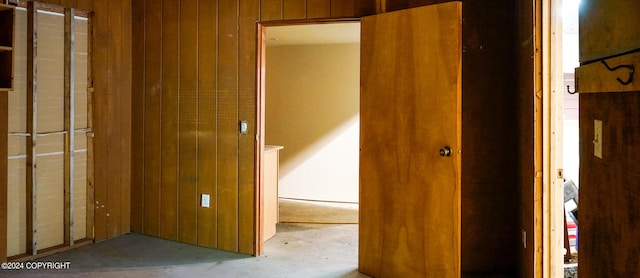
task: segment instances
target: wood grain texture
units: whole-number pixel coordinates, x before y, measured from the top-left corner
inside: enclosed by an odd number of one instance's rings
[[[7,239],[6,235],[7,227],[7,218],[8,220],[7,212],[8,208],[7,199],[8,186],[7,179],[0,179],[0,197],[5,197],[0,199],[0,231],[6,231],[0,234],[5,236],[0,237],[0,262],[5,262],[7,259]],[[8,92],[0,92],[0,134],[8,134]],[[0,177],[7,177],[8,165],[8,161],[5,159],[0,159]],[[0,157],[8,157],[8,146],[6,140],[0,147]],[[4,141],[0,140],[0,144]]]
[[[77,6],[77,0],[59,0],[60,3],[58,4],[66,8],[76,8]]]
[[[108,30],[107,3],[105,0],[94,1],[94,8],[97,10],[94,18],[94,85],[95,91],[94,98],[95,104],[102,103],[94,106],[94,127],[95,131],[94,146],[94,163],[95,171],[94,175],[95,181],[94,188],[95,204],[94,217],[95,221],[94,234],[94,240],[99,241],[104,240],[108,238],[107,231],[108,214],[107,210],[108,200],[108,187],[107,183],[108,171],[108,147],[107,143],[109,139],[107,133],[107,110],[108,74],[107,63],[108,65],[108,49],[104,46],[108,46],[107,32],[100,32],[97,30]]]
[[[220,249],[238,251],[238,225],[239,221],[238,204],[238,166],[238,152],[239,148],[238,133],[238,60],[238,32],[237,28],[238,16],[238,5],[229,1],[221,1],[219,5],[219,32],[218,53],[219,57],[218,66],[218,131],[218,209],[219,213],[218,222],[218,245]]]
[[[620,54],[628,51],[640,49],[640,37],[636,35],[640,32],[640,17],[637,16],[637,11],[640,10],[640,2],[632,0],[619,0],[615,1],[599,0],[591,0],[581,6],[579,19],[580,33],[579,40],[580,50],[579,59],[581,63]]]
[[[64,113],[64,129],[66,133],[65,137],[64,152],[64,245],[72,245],[74,241],[74,215],[74,198],[72,197],[74,190],[75,168],[74,157],[75,143],[75,42],[75,23],[74,19],[75,13],[73,9],[66,8],[64,16]]]
[[[120,154],[121,177],[119,184],[121,194],[119,197],[120,222],[118,230],[115,231],[115,236],[130,232],[130,214],[131,206],[130,202],[131,194],[130,188],[131,184],[131,168],[132,164],[131,159],[131,142],[132,134],[131,127],[132,123],[131,112],[132,102],[131,98],[132,78],[132,24],[132,1],[128,0],[121,0],[120,3],[121,10],[119,16],[114,20],[120,20],[122,23],[120,31],[121,40],[118,45],[121,49],[121,56],[117,57],[120,62],[120,67],[117,69],[121,76],[120,82],[121,86],[117,90],[121,93],[117,99],[119,108],[122,112],[118,127],[121,131],[119,143],[121,148]]]
[[[131,157],[129,147],[122,146],[124,141],[128,146],[131,142],[130,130],[131,104],[130,96],[131,88],[131,78],[126,76],[131,75],[131,53],[129,49],[131,44],[131,28],[126,19],[131,14],[131,3],[126,1],[116,1],[94,0],[93,5],[95,11],[93,28],[94,46],[93,64],[94,72],[94,125],[95,139],[94,143],[95,173],[95,239],[99,241],[125,233],[129,231],[128,219],[129,215],[129,207],[130,173],[128,169]]]
[[[307,0],[307,18],[327,18],[331,16],[331,0]]]
[[[580,277],[633,277],[640,273],[640,257],[636,256],[640,251],[640,243],[636,238],[640,223],[636,215],[640,208],[640,174],[637,170],[639,165],[640,127],[637,123],[640,116],[640,92],[625,93],[580,94],[580,161],[579,246],[580,262],[579,267]],[[594,156],[594,123],[596,119],[602,121],[602,159]]]
[[[158,2],[134,3],[133,27],[134,32],[133,57],[133,102],[133,127],[132,204],[132,229],[144,227],[144,233],[155,235],[160,231],[147,231],[147,224],[159,225],[158,214],[160,203],[156,197],[164,183],[157,177],[170,174],[163,173],[164,166],[176,164],[180,165],[178,185],[181,199],[183,187],[194,185],[192,192],[185,193],[192,198],[185,201],[192,210],[178,210],[178,219],[194,219],[188,223],[180,223],[174,228],[197,231],[197,244],[254,255],[257,239],[255,193],[256,142],[254,134],[257,130],[256,99],[256,21],[282,18],[287,5],[294,5],[292,14],[301,14],[301,6],[306,6],[306,12],[313,12],[313,1],[288,1],[286,5],[283,0],[207,1],[201,0],[197,2],[184,2],[179,20],[166,14],[160,19]],[[179,43],[180,54],[178,71],[180,85],[177,92],[180,97],[180,108],[170,105],[167,98],[157,99],[162,86],[162,94],[170,93],[167,88],[173,81],[174,70],[169,69],[169,50],[175,43],[167,37],[180,36]],[[170,155],[163,155],[167,137],[180,136],[177,158],[170,162]],[[238,136],[238,123],[240,119],[249,121],[250,134]],[[330,16],[330,0],[321,0],[322,6],[316,18]],[[202,193],[212,194],[211,209],[198,206]],[[171,124],[166,122],[176,112],[179,116],[173,119],[182,122],[179,131],[166,130]],[[187,122],[188,113],[193,113],[194,123]],[[175,6],[177,1],[162,1],[168,6]],[[176,24],[181,24],[174,34],[169,34]],[[158,136],[162,136],[161,150]],[[157,164],[162,157],[162,167]],[[194,239],[194,235],[189,235],[188,240]],[[189,129],[195,134],[186,134]],[[140,191],[137,185],[145,189]]]
[[[256,112],[257,99],[256,68],[257,62],[256,50],[258,46],[256,37],[259,12],[259,4],[254,1],[240,1],[239,36],[239,73],[238,80],[239,88],[238,95],[239,103],[238,112],[240,119],[248,121],[250,133],[245,135],[240,135],[239,140],[239,237],[239,252],[246,254],[256,254],[258,241],[257,222],[256,189],[256,155],[257,151],[255,135],[258,130],[258,124]]]
[[[160,229],[159,234],[162,239],[178,240],[178,179],[179,171],[178,167],[179,149],[179,114],[180,90],[179,86],[180,58],[179,50],[180,46],[180,10],[179,1],[163,1],[162,12],[162,53],[161,57],[162,69],[161,125],[161,158],[160,211]]]
[[[37,106],[37,84],[35,78],[37,70],[37,3],[33,2],[29,2],[27,8],[27,91],[27,131],[30,135],[26,140],[26,154],[27,158],[26,177],[26,239],[26,254],[33,255],[37,254],[37,242],[36,229],[37,225],[36,218],[37,207],[35,206],[37,189],[35,185],[37,156],[35,156],[37,152],[36,144],[35,140],[37,131],[37,110],[33,108]]]
[[[122,142],[130,143],[130,138],[126,138],[125,134],[120,127],[125,117],[121,111],[130,111],[130,106],[126,106],[125,96],[130,97],[124,93],[127,85],[123,82],[126,74],[122,69],[124,64],[123,57],[123,44],[126,42],[122,39],[123,33],[123,23],[122,18],[123,8],[119,0],[107,2],[108,24],[113,31],[108,33],[108,41],[111,46],[108,49],[109,62],[107,64],[108,71],[107,80],[109,87],[111,97],[107,99],[107,114],[110,118],[106,134],[112,139],[107,142],[108,150],[107,161],[122,161],[119,163],[110,163],[108,169],[109,174],[105,184],[113,185],[108,187],[107,205],[107,237],[110,238],[120,235],[122,227],[122,214],[127,212],[122,211],[123,198],[130,200],[124,196],[127,192],[122,190],[125,172],[122,166],[129,162],[128,157],[124,155],[124,147]],[[117,72],[122,74],[108,74],[110,73]]]
[[[583,65],[575,69],[576,79],[576,90],[581,93],[625,92],[629,92],[640,91],[640,83],[637,71],[630,71],[629,66],[634,68],[640,70],[640,52],[636,52],[625,55]],[[611,71],[609,68],[613,69],[622,66],[624,67]],[[630,81],[630,84],[622,84]]]
[[[76,8],[87,11],[93,11],[93,1],[95,0],[76,0]],[[132,1],[133,5],[137,5],[138,3],[136,2],[142,2],[140,1]]]
[[[375,277],[418,277],[423,276],[460,277],[460,228],[461,156],[458,152],[462,147],[462,91],[461,4],[456,2],[362,18],[361,57],[361,115],[359,271]],[[438,150],[449,145],[454,153],[450,158],[439,157]]]
[[[131,145],[132,150],[131,201],[131,231],[139,233],[143,233],[144,213],[144,209],[145,161],[144,119],[145,111],[145,86],[146,82],[138,82],[138,80],[145,80],[145,41],[144,36],[146,27],[145,14],[145,1],[132,1],[132,16],[136,22],[133,26],[132,33],[141,35],[132,37],[133,46],[132,65],[133,69],[132,78],[136,81],[132,83],[132,129],[133,133]]]
[[[95,164],[94,137],[95,133],[94,124],[94,76],[93,67],[94,61],[92,57],[94,52],[94,37],[89,34],[93,31],[94,21],[93,13],[88,15],[87,30],[87,85],[87,127],[90,131],[87,135],[87,154],[86,158],[87,162],[87,179],[86,196],[87,200],[86,221],[86,235],[87,239],[94,239],[95,215]]]
[[[197,106],[199,93],[198,88],[198,20],[198,1],[194,0],[180,1],[180,72],[179,125],[179,193],[178,203],[179,207],[178,237],[181,242],[197,244],[197,209],[200,200],[197,194],[198,177],[197,164],[197,153],[198,113]]]
[[[510,239],[518,249],[505,247],[503,254],[518,254],[517,250],[522,250],[517,258],[512,256],[506,258],[510,263],[518,266],[518,277],[531,277],[540,269],[541,265],[535,265],[536,248],[533,236],[535,227],[534,213],[535,193],[536,195],[535,180],[531,177],[535,171],[535,129],[534,124],[536,117],[534,111],[527,109],[519,109],[513,118],[516,120],[514,133],[519,134],[517,142],[517,162],[511,162],[518,166],[514,169],[517,179],[519,198],[514,199],[520,203],[516,209],[520,216],[516,223],[511,221],[503,227],[512,227],[503,235],[527,233],[524,241],[515,237]],[[540,66],[541,55],[535,55],[535,51],[539,46],[540,41],[534,41],[535,20],[534,16],[542,16],[534,12],[534,7],[540,5],[541,1],[536,1],[536,4],[520,2],[516,8],[520,18],[527,19],[517,21],[519,23],[515,32],[517,36],[511,49],[517,49],[518,82],[516,86],[518,92],[514,102],[520,107],[535,107],[536,99],[536,88],[542,85],[537,83],[542,72],[536,72],[535,68]],[[506,65],[510,64],[506,60],[499,64]],[[500,90],[504,95],[509,92]],[[506,203],[513,205],[510,201]]]
[[[353,15],[356,14],[356,0],[332,0],[330,4],[331,8],[330,16],[336,18],[343,17],[348,17]]]
[[[61,0],[39,0],[41,1],[37,1],[40,2],[49,4],[60,5]]]
[[[198,15],[199,19],[198,26],[199,34],[198,49],[199,53],[198,60],[199,67],[198,82],[199,95],[198,103],[198,196],[209,193],[212,206],[208,208],[198,206],[197,218],[198,240],[198,246],[217,247],[218,214],[217,205],[217,151],[217,109],[218,105],[216,95],[217,81],[217,22],[216,18],[217,12],[217,4],[212,1],[200,1]]]
[[[159,236],[160,214],[161,201],[160,203],[161,153],[162,149],[160,140],[161,136],[160,125],[161,125],[162,77],[162,60],[157,58],[162,56],[162,35],[161,31],[162,13],[162,9],[161,2],[152,0],[146,1],[146,28],[145,55],[156,58],[150,59],[145,59],[145,79],[144,140],[144,202],[144,231],[146,235]]]
[[[260,20],[264,21],[275,20],[279,20],[283,19],[283,0],[260,0]],[[222,13],[221,16],[225,16]]]
[[[304,0],[283,0],[283,19],[302,19],[306,17],[307,5],[306,1]]]

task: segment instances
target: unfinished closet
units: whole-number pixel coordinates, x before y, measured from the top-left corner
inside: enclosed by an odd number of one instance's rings
[[[42,255],[78,244],[90,242],[93,237],[92,140],[92,110],[90,70],[91,66],[90,21],[87,13],[29,1],[24,7],[15,7],[14,34],[14,90],[8,93],[8,133],[7,236],[7,256],[12,259]]]

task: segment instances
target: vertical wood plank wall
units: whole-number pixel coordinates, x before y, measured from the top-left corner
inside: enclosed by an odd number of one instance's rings
[[[534,30],[541,29],[535,27],[537,17],[541,16],[540,10],[536,11],[540,6],[541,0],[517,1],[517,38],[514,42],[513,48],[519,50],[516,62],[520,70],[517,76],[516,104],[518,111],[516,123],[518,136],[516,140],[517,144],[518,164],[516,171],[519,187],[519,196],[517,196],[520,206],[518,223],[520,229],[515,232],[524,237],[516,243],[520,251],[518,261],[519,277],[540,277],[532,275],[536,273],[541,276],[542,266],[540,262],[534,263],[536,254],[542,250],[536,247],[534,238],[535,220],[534,216],[536,199],[540,203],[540,198],[535,198],[535,194],[542,194],[536,187],[533,177],[535,173],[535,129],[534,122],[536,118],[533,110],[536,104],[535,88],[542,88],[538,82],[542,76],[542,72],[535,72],[535,68],[540,69],[541,63],[541,51],[536,52],[541,46],[541,37],[535,40]],[[537,99],[537,103],[541,103],[541,99]],[[542,180],[542,174],[537,179]]]
[[[131,230],[168,239],[232,251],[251,254],[255,247],[254,224],[256,97],[257,21],[343,17],[358,17],[363,5],[355,0],[251,0],[219,1],[199,0],[165,1],[133,1],[133,38],[132,147]],[[238,124],[240,120],[247,120],[251,131],[249,135],[239,135]],[[210,194],[211,208],[200,207],[201,194]]]
[[[640,209],[640,175],[638,171],[640,164],[640,91],[621,92],[617,78],[622,78],[609,73],[599,60],[606,61],[610,65],[633,64],[638,72],[638,64],[628,57],[635,54],[621,55],[632,50],[636,54],[640,49],[640,19],[637,15],[640,5],[639,1],[620,1],[590,0],[582,3],[580,17],[580,58],[581,68],[598,67],[604,72],[597,78],[589,80],[576,79],[581,87],[598,87],[600,92],[584,93],[579,94],[580,173],[579,231],[578,240],[580,261],[579,266],[580,277],[628,277],[637,276],[640,272],[640,241],[637,240],[640,223],[638,216]],[[601,136],[596,139],[594,132],[594,120],[600,120],[602,125]],[[594,140],[599,141],[601,145],[601,158],[594,155]],[[638,80],[634,79],[631,84],[622,89],[637,88]],[[625,62],[618,62],[610,57],[620,55],[619,59]]]

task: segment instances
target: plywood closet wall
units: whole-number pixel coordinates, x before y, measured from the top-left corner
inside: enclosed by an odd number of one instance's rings
[[[133,81],[133,158],[131,227],[133,231],[197,245],[250,254],[254,252],[255,207],[254,202],[255,182],[256,80],[257,22],[269,20],[350,17],[358,16],[356,0],[253,0],[219,1],[199,0],[166,1],[147,0],[133,2],[134,38]],[[249,120],[250,135],[238,135],[238,120]],[[211,208],[199,206],[201,194],[211,194]]]

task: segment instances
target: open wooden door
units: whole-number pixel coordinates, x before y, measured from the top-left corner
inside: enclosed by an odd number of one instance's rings
[[[460,277],[461,119],[461,23],[461,2],[440,4],[365,17],[361,21],[361,125],[359,271],[374,277]]]

